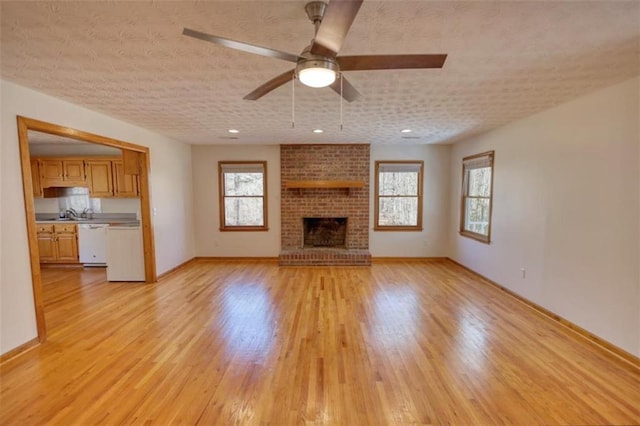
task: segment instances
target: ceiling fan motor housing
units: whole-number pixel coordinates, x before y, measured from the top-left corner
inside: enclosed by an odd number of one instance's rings
[[[309,50],[311,46],[307,46],[301,54],[295,69],[296,77],[303,83],[312,87],[324,87],[332,83],[335,79],[340,70],[338,63],[333,59],[329,57],[311,54]],[[328,76],[332,76],[332,78],[328,77],[331,80],[326,84],[310,84],[308,79],[301,75],[312,70],[316,72],[324,73]]]

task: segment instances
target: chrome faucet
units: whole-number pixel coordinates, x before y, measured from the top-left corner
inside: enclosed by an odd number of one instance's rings
[[[67,209],[65,213],[66,217],[71,218],[76,218],[76,220],[79,216],[77,212],[72,208],[68,209]]]
[[[80,213],[80,217],[88,219],[92,219],[93,217],[93,210],[90,208],[84,208],[81,214]]]

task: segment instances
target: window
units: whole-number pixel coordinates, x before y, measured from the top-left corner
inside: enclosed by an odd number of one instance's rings
[[[220,223],[220,231],[268,231],[267,223],[266,176],[266,162],[219,162]]]
[[[418,231],[422,230],[422,183],[423,161],[376,161],[375,165],[376,173],[376,187],[375,230],[397,230]]]
[[[461,205],[460,234],[486,243],[490,243],[492,199],[492,184],[494,156],[494,151],[487,152],[463,158],[462,200]]]

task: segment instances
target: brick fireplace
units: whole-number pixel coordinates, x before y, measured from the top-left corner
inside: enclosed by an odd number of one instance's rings
[[[281,242],[282,250],[279,257],[280,264],[284,266],[335,265],[371,265],[371,256],[368,249],[369,239],[369,196],[370,146],[365,144],[349,145],[281,145]]]

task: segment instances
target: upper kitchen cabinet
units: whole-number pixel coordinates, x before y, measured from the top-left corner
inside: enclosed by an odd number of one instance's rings
[[[40,159],[38,165],[40,176],[40,183],[42,188],[59,187],[87,186],[87,182],[85,172],[85,165],[83,160],[73,159],[57,159],[50,158],[46,159]]]
[[[41,184],[40,167],[38,159],[32,159],[30,163],[31,170],[32,184],[33,196],[36,198],[54,198],[58,196],[57,188],[43,188]]]
[[[139,197],[139,187],[138,176],[125,173],[124,165],[123,161],[116,160],[112,162],[113,166],[114,184],[114,192],[116,197]]]
[[[90,196],[94,198],[108,198],[112,197],[129,198],[139,197],[139,176],[126,173],[123,160],[113,157],[90,157],[50,158],[42,157],[40,158],[32,158],[31,162],[34,197],[44,197],[57,196],[56,188],[78,186],[88,187]]]
[[[86,160],[87,175],[87,179],[91,197],[99,198],[112,197],[114,196],[114,191],[112,165],[112,161],[108,160]]]

